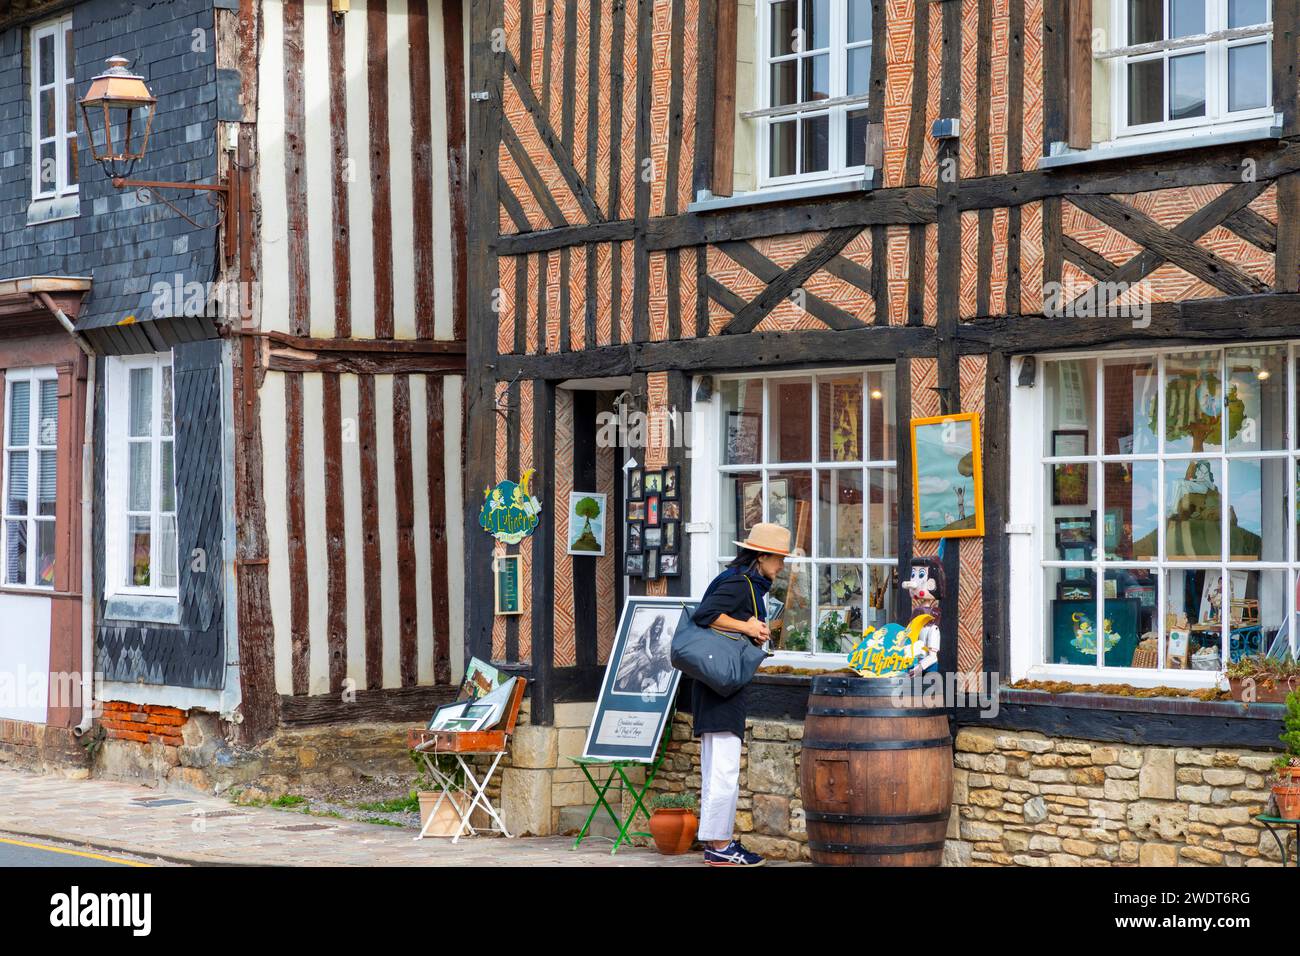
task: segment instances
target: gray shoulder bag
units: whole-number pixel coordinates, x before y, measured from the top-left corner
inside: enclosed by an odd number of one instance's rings
[[[704,684],[722,697],[732,696],[750,682],[758,668],[767,657],[767,653],[752,643],[748,637],[713,627],[701,627],[688,615],[675,632],[670,649],[671,664],[685,675]],[[757,602],[752,583],[746,578],[754,605],[754,617],[758,618]]]

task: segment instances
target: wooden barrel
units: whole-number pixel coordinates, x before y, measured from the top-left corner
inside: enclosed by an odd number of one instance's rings
[[[912,682],[904,680],[827,676],[813,679],[804,728],[800,774],[809,845],[814,863],[843,866],[938,866],[941,860],[950,815],[953,757],[948,717],[944,708],[928,708],[911,695]]]

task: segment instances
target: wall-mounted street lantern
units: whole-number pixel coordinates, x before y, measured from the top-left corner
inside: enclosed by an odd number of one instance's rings
[[[130,188],[150,194],[196,227],[203,227],[159,193],[162,188],[209,192],[219,208],[218,225],[225,222],[235,208],[236,187],[232,179],[223,179],[216,185],[132,180],[127,178],[146,153],[157,103],[142,77],[131,72],[127,58],[116,56],[107,59],[108,69],[94,77],[86,95],[80,102],[93,157],[102,167],[114,186],[119,189]],[[225,231],[226,259],[233,257],[235,228],[232,223]],[[100,129],[103,134],[102,142],[95,142]]]

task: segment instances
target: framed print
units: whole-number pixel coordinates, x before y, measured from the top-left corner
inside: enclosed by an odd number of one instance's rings
[[[645,517],[646,509],[644,500],[639,501],[629,501],[626,505],[626,518],[630,521],[636,520],[643,521]]]
[[[630,470],[628,474],[628,501],[630,502],[643,500],[644,491],[643,484],[644,470],[638,467]]]
[[[1089,503],[1089,466],[1086,462],[1053,465],[1053,505],[1085,505]],[[1052,455],[1058,457],[1087,455],[1088,434],[1087,430],[1057,430],[1052,432]]]
[[[681,673],[671,666],[669,651],[675,631],[694,613],[697,605],[682,598],[660,598],[628,596],[620,619],[583,751],[586,758],[652,762],[671,716]]]
[[[521,555],[495,555],[493,561],[494,603],[494,614],[506,616],[522,614],[520,589],[521,569]]]
[[[647,498],[652,494],[661,494],[663,490],[663,471],[646,471],[644,474],[644,491]]]
[[[1123,509],[1119,508],[1105,510],[1103,518],[1103,547],[1107,553],[1112,554],[1118,551],[1119,547],[1121,530],[1123,529]]]
[[[657,550],[648,550],[645,554],[645,564],[644,577],[648,580],[656,580],[660,576],[659,571],[659,554]]]
[[[1096,666],[1099,639],[1096,626],[1096,598],[1081,601],[1055,600],[1051,602],[1052,638],[1052,663]],[[1112,666],[1130,666],[1138,639],[1139,601],[1132,599],[1109,599],[1104,601],[1103,623],[1100,643],[1108,664]]]
[[[1060,547],[1061,561],[1085,562],[1090,560],[1089,549],[1072,545]],[[1080,580],[1090,576],[1092,572],[1092,568],[1072,567],[1063,569],[1063,577],[1069,580]]]
[[[762,479],[755,479],[749,481],[737,482],[737,500],[736,509],[738,538],[745,538],[754,525],[763,520]]]
[[[624,572],[626,576],[633,577],[641,577],[644,573],[644,554],[640,553],[633,554],[629,553],[625,555],[625,567]]]
[[[680,576],[680,555],[661,553],[659,557],[659,575],[666,577],[673,577]]]
[[[586,492],[571,492],[569,496],[568,512],[568,555],[603,556],[606,552],[606,507],[607,497],[604,493]]]
[[[644,546],[644,550],[657,549],[662,546],[662,527],[645,528],[644,535]]]
[[[789,493],[789,480],[784,478],[778,479],[773,478],[768,481],[768,521],[782,526],[794,531],[791,521],[792,515]]]
[[[662,520],[681,520],[681,501],[671,500],[673,501],[661,501],[661,514]]]
[[[647,528],[659,526],[660,521],[660,496],[657,494],[651,494],[647,493],[645,504],[646,508],[645,523]]]
[[[643,550],[643,536],[644,531],[643,522],[639,521],[634,521],[627,524],[626,552],[629,554],[640,554]]]
[[[725,439],[725,464],[749,464],[758,463],[759,457],[760,416],[757,412],[729,411],[727,417]]]
[[[1085,430],[1069,429],[1071,430],[1053,430],[1052,435],[1052,457],[1082,457],[1088,455],[1088,440],[1089,432]]]
[[[663,477],[662,492],[663,499],[679,499],[680,465],[669,465],[664,468],[662,472]]]
[[[919,539],[978,537],[984,535],[984,519],[979,414],[968,413],[912,420],[911,439],[913,463],[912,477],[915,537]]]
[[[1063,580],[1056,583],[1056,596],[1058,600],[1069,601],[1081,601],[1092,600],[1095,596],[1092,582]]]
[[[675,521],[667,521],[662,525],[663,531],[661,551],[667,554],[676,554],[679,550],[678,538],[679,534],[679,522]]]
[[[1055,539],[1058,547],[1093,547],[1096,540],[1093,515],[1073,517],[1057,517],[1054,522],[1055,526]]]

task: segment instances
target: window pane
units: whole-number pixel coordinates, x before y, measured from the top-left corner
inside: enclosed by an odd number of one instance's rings
[[[803,555],[812,554],[813,495],[811,473],[804,471],[792,471],[786,472],[770,471],[768,477],[767,521],[782,525],[792,532],[792,549]]]
[[[1285,545],[1282,530],[1285,526],[1285,461],[1281,459],[1234,459],[1229,462],[1229,491],[1231,506],[1228,512],[1230,561],[1252,560],[1285,561]]]
[[[1163,59],[1158,58],[1128,63],[1128,123],[1132,126],[1161,122],[1164,117],[1164,92]]]
[[[10,388],[9,427],[9,445],[14,446],[24,446],[30,444],[30,383],[26,381],[13,381]]]
[[[1229,571],[1232,595],[1229,599],[1229,660],[1236,661],[1247,655],[1258,655],[1270,647],[1286,614],[1286,572],[1280,570],[1258,571]]]
[[[892,469],[871,469],[869,473],[868,487],[869,495],[868,524],[868,556],[878,558],[896,557],[897,547],[896,536],[898,525],[898,496],[896,476]]]
[[[146,516],[128,517],[128,547],[129,563],[127,573],[127,586],[146,587],[150,585],[150,546],[151,542],[150,525],[150,518]]]
[[[129,382],[129,435],[133,437],[148,437],[152,435],[152,369],[147,368],[130,369]]]
[[[1169,0],[1169,26],[1168,37],[1172,39],[1180,37],[1199,35],[1206,32],[1205,27],[1206,0]]]
[[[1286,346],[1261,346],[1227,350],[1226,356],[1229,451],[1282,450],[1287,445],[1286,370]]]
[[[789,121],[772,123],[769,129],[769,150],[770,154],[769,175],[773,177],[789,176],[796,173],[796,128],[794,119]]]
[[[27,585],[27,521],[8,521],[4,524],[6,529],[5,542],[5,584]]]
[[[871,0],[847,0],[847,36],[850,43],[869,40],[872,38],[872,5]]]
[[[866,165],[866,137],[868,129],[868,112],[864,110],[853,110],[846,113],[846,133],[845,166],[849,167],[862,166]]]
[[[1100,544],[1108,560],[1128,561],[1157,558],[1159,505],[1158,498],[1158,464],[1152,460],[1128,463],[1107,463],[1103,466],[1105,503],[1100,532]]]
[[[54,141],[44,143],[40,147],[39,181],[42,192],[51,192],[56,189],[58,168],[56,158],[56,145]]]
[[[893,566],[872,564],[867,566],[867,600],[864,621],[864,626],[880,626],[886,624],[894,617],[895,597],[898,590],[896,577]]]
[[[823,462],[864,461],[862,409],[863,399],[861,373],[818,379],[818,436],[817,459]]]
[[[160,436],[169,437],[173,435],[173,371],[172,366],[168,365],[162,367],[161,421]]]
[[[53,83],[55,78],[55,38],[51,33],[40,37],[38,42],[39,46],[38,52],[39,66],[38,74],[39,85],[45,86]]]
[[[775,647],[795,651],[812,651],[814,647],[812,629],[812,567],[808,562],[787,560],[783,569],[774,582],[770,593],[785,604],[780,629],[773,642]]]
[[[1206,111],[1205,92],[1205,55],[1201,53],[1172,57],[1169,60],[1170,106],[1169,114],[1171,121],[1194,117],[1204,116]]]
[[[1208,448],[1219,448],[1222,444],[1221,425],[1222,385],[1219,366],[1221,355],[1217,352],[1171,354],[1166,360],[1164,441],[1166,452],[1200,452]]]
[[[796,3],[792,0],[785,0],[771,4],[771,18],[770,22],[771,40],[770,49],[773,56],[785,55],[794,51],[794,41],[796,25]]]
[[[829,45],[829,30],[830,26],[829,9],[829,0],[803,0],[804,24],[804,50],[826,49]]]
[[[763,385],[761,380],[727,380],[721,384],[723,441],[723,464],[751,464],[760,461],[761,446],[763,399]]]
[[[65,66],[64,75],[65,79],[71,80],[75,80],[75,52],[73,32],[69,25],[63,28]]]
[[[1129,9],[1129,17],[1128,44],[1131,45],[1155,41],[1163,39],[1163,0],[1130,0]]]
[[[823,471],[818,476],[819,541],[818,557],[863,557],[863,473],[860,468]]]
[[[768,460],[774,462],[811,462],[813,457],[812,440],[811,378],[791,379],[777,379],[769,381],[769,413]]]
[[[829,117],[825,115],[801,120],[801,172],[823,171],[828,168],[829,156]]]
[[[57,111],[56,106],[56,92],[54,87],[41,92],[38,97],[39,113],[38,131],[42,139],[47,139],[56,136]]]
[[[8,458],[6,515],[28,515],[29,463],[28,452],[11,451]]]
[[[1092,463],[1046,465],[1047,495],[1044,530],[1044,556],[1049,560],[1080,562],[1092,561],[1097,548],[1096,519],[1097,495],[1097,466]]]
[[[792,104],[797,102],[797,60],[787,60],[772,64],[771,71],[771,106],[779,106]]]
[[[869,372],[867,377],[868,387],[868,401],[869,459],[875,461],[894,461],[897,456],[896,433],[896,379],[894,370]]]
[[[176,511],[175,502],[175,488],[173,454],[173,443],[169,441],[160,442],[160,466],[159,511],[164,512],[172,512]]]
[[[174,515],[164,515],[160,519],[158,558],[159,568],[158,567],[159,587],[174,590],[177,586],[177,546],[176,519]]]
[[[151,476],[151,445],[146,442],[134,442],[129,445],[129,478],[128,511],[150,511],[152,506],[152,500],[150,492]]]
[[[57,380],[42,380],[40,384],[40,404],[38,412],[38,429],[37,444],[44,446],[56,446],[58,439],[58,385]]]
[[[55,513],[55,506],[57,482],[57,474],[56,453],[51,451],[39,451],[38,456],[39,483],[38,488],[38,505],[37,514],[42,516],[53,517]]]
[[[1222,462],[1217,459],[1168,460],[1165,467],[1166,554],[1168,560],[1218,560],[1222,553],[1221,533],[1222,503]]]
[[[78,175],[77,171],[78,163],[78,141],[74,133],[67,140],[67,166],[66,177],[69,185],[76,185],[78,182]]]
[[[1268,7],[1268,0],[1228,0],[1228,27],[1233,28],[1256,25],[1269,22]]]
[[[863,565],[855,563],[846,564],[822,565],[818,567],[818,597],[816,637],[816,650],[821,653],[846,654],[856,646],[863,630]]]
[[[763,520],[763,503],[761,473],[756,472],[722,476],[721,484],[721,500],[719,519],[719,556],[733,556],[737,550],[734,542],[744,540],[752,527]]]
[[[1105,420],[1104,454],[1151,454],[1157,452],[1158,400],[1158,378],[1156,362],[1152,359],[1105,359],[1103,366],[1105,406],[1104,412]]]
[[[35,523],[36,535],[36,586],[53,587],[54,583],[55,555],[55,521],[40,521]]]
[[[1045,437],[1045,454],[1054,457],[1076,456],[1096,454],[1096,441],[1093,424],[1096,420],[1095,407],[1096,373],[1095,359],[1060,361],[1049,363],[1045,377],[1047,421],[1047,433]]]
[[[803,74],[801,96],[801,102],[810,102],[830,98],[829,67],[829,54],[822,54],[802,59]]]
[[[870,75],[871,53],[871,46],[865,46],[847,50],[847,83],[846,94],[868,93]]]
[[[1269,75],[1266,44],[1260,43],[1231,47],[1228,51],[1228,110],[1235,111],[1264,107],[1269,103],[1268,85]]]

